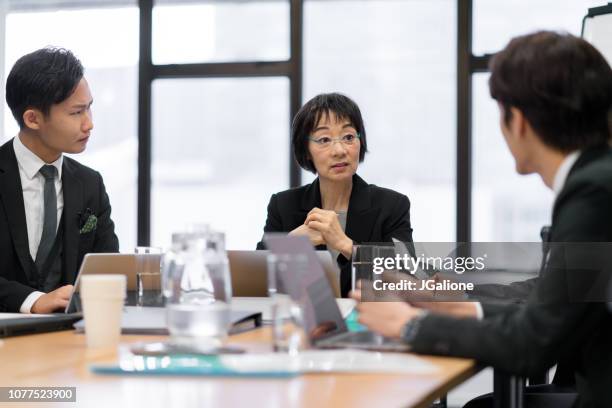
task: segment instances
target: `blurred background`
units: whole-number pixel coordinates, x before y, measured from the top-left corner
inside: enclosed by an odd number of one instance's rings
[[[298,170],[290,154],[289,131],[292,116],[300,105],[320,92],[343,92],[357,102],[364,116],[370,151],[358,173],[369,182],[400,191],[410,198],[415,241],[539,241],[540,227],[550,223],[552,195],[536,176],[519,177],[501,136],[497,107],[488,94],[487,60],[513,36],[540,29],[555,29],[580,35],[581,21],[588,8],[604,4],[601,0],[301,0],[217,1],[141,0],[0,0],[0,88],[18,57],[49,44],[70,49],[82,60],[94,98],[94,128],[87,150],[75,159],[102,172],[109,195],[122,251],[130,251],[136,244],[168,246],[171,232],[195,222],[208,222],[226,233],[229,249],[253,249],[261,237],[270,194],[312,181],[314,175]],[[449,394],[449,405],[456,406],[491,388],[490,372],[486,371]],[[3,97],[0,114],[0,142],[8,141],[19,132]]]
[[[18,57],[48,44],[69,48],[82,60],[95,100],[93,108],[95,129],[87,150],[76,159],[102,172],[108,190],[122,250],[130,250],[137,242],[165,246],[172,231],[192,222],[208,222],[227,233],[228,248],[251,249],[261,236],[270,194],[311,181],[314,175],[294,170],[288,142],[293,98],[301,92],[300,104],[321,92],[339,91],[356,100],[365,119],[370,151],[359,172],[368,182],[398,190],[410,198],[415,241],[451,241],[469,236],[457,230],[458,178],[458,63],[459,31],[458,16],[463,0],[366,0],[156,1],[152,3],[150,49],[151,67],[162,66],[170,71],[150,80],[150,96],[141,100],[150,112],[150,129],[146,142],[150,149],[150,161],[139,164],[139,47],[142,4],[136,1],[106,0],[0,0],[0,68],[2,81]],[[514,173],[513,161],[500,136],[496,104],[489,98],[486,70],[470,72],[471,157],[467,157],[470,176],[469,237],[476,241],[537,241],[540,227],[549,222],[552,196],[536,176],[520,177]],[[503,47],[512,36],[539,29],[557,29],[579,34],[582,15],[602,1],[558,0],[474,0],[469,2],[472,56],[491,54]],[[231,68],[249,62],[291,61],[301,62],[297,76],[252,73]],[[4,142],[16,135],[17,127],[5,102],[2,106],[0,139]],[[150,193],[138,195],[139,169],[150,177]],[[180,74],[182,67],[196,67],[192,73]],[[214,75],[206,73],[208,65],[217,68]],[[299,18],[292,17],[292,8],[299,8]],[[299,40],[292,53],[292,34]]]

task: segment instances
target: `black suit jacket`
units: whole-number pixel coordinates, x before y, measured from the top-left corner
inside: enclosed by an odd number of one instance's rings
[[[68,157],[64,157],[62,171],[62,180],[64,204],[62,219],[64,231],[63,235],[62,284],[73,284],[84,255],[90,252],[118,252],[119,245],[114,230],[114,225],[110,217],[111,206],[100,174]],[[30,258],[23,194],[16,157],[13,147],[13,139],[0,147],[0,311],[9,312],[18,312],[21,305],[28,295],[37,289],[28,286]],[[88,209],[97,217],[97,228],[89,233],[80,234],[80,230]]]
[[[574,257],[570,245],[561,251],[554,243],[612,242],[612,152],[607,148],[585,150],[574,166],[563,189],[554,203],[551,236],[551,254],[535,285],[533,292],[524,305],[510,305],[485,311],[485,319],[455,319],[447,316],[431,315],[424,318],[412,345],[416,352],[475,358],[479,361],[510,373],[527,376],[536,375],[558,362],[563,362],[565,369],[571,368],[575,375],[580,406],[611,406],[612,364],[612,316],[603,302],[572,302],[570,295],[572,288],[592,286],[594,275],[587,270],[586,263],[599,260],[593,257]],[[580,269],[580,273],[570,270],[569,265],[576,267],[576,263],[585,264],[585,269]],[[610,265],[609,253],[600,259]],[[609,281],[611,270],[607,268],[605,278]]]
[[[410,222],[410,203],[407,197],[392,190],[369,184],[355,174],[347,213],[345,233],[355,244],[364,243],[390,242],[392,237],[405,242],[412,242],[412,230]],[[278,232],[289,232],[303,224],[308,213],[315,207],[322,208],[318,177],[314,182],[308,185],[284,191],[272,195],[267,210],[267,218],[263,233]],[[340,284],[342,296],[346,296],[350,290],[351,280],[350,262],[341,253],[338,257],[338,263],[341,269],[341,280]],[[262,241],[257,244],[257,249],[264,249],[266,245]],[[327,246],[321,245],[316,248],[324,250]]]

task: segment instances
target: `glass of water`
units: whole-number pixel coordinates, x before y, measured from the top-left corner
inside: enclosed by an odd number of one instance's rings
[[[168,329],[173,343],[186,345],[203,349],[209,349],[220,346],[227,336],[230,325],[231,280],[229,273],[229,266],[225,249],[225,241],[224,234],[210,230],[198,233],[174,234],[172,249],[164,256],[163,271],[163,291],[166,302]]]
[[[308,347],[308,339],[305,328],[304,306],[300,303],[301,293],[288,293],[287,289],[289,286],[297,288],[304,287],[305,280],[308,269],[308,258],[302,254],[274,254],[270,253],[267,258],[268,284],[268,292],[271,302],[272,336],[272,347],[275,352],[286,352],[290,354],[295,354]],[[294,285],[288,285],[288,281],[293,281]]]
[[[379,245],[355,245],[353,248],[351,263],[351,290],[355,290],[358,282],[361,281],[362,285],[369,284],[376,279],[381,279],[382,271],[387,272],[392,270],[383,267],[381,262],[388,258],[395,258],[395,251],[393,246]]]
[[[138,306],[163,306],[163,301],[161,287],[161,261],[163,250],[158,247],[152,247],[140,246],[135,248],[134,252],[136,255],[136,262],[137,266],[136,271],[137,295],[136,302]]]
[[[373,245],[354,245],[353,247],[351,265],[351,290],[354,291],[357,287],[357,283],[361,280],[370,280],[372,276],[373,265],[374,249]]]

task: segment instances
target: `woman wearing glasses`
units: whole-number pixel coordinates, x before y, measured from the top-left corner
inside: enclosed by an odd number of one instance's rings
[[[391,190],[368,184],[356,174],[359,163],[363,161],[367,148],[365,128],[359,108],[350,98],[337,93],[317,95],[305,104],[296,115],[292,123],[291,138],[295,158],[300,166],[318,175],[312,184],[273,194],[269,203],[264,233],[277,232],[308,236],[317,249],[328,249],[341,268],[340,285],[342,296],[346,298],[351,286],[350,262],[353,244],[372,242],[388,242],[393,238],[412,243],[412,231],[409,214],[410,202],[406,196]],[[256,248],[263,249],[265,245],[261,241]]]

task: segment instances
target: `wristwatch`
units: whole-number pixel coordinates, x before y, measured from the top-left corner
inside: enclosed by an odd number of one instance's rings
[[[411,345],[417,335],[421,322],[426,316],[428,313],[427,311],[423,311],[416,317],[412,319],[404,325],[401,329],[400,334],[400,338],[407,344]]]

